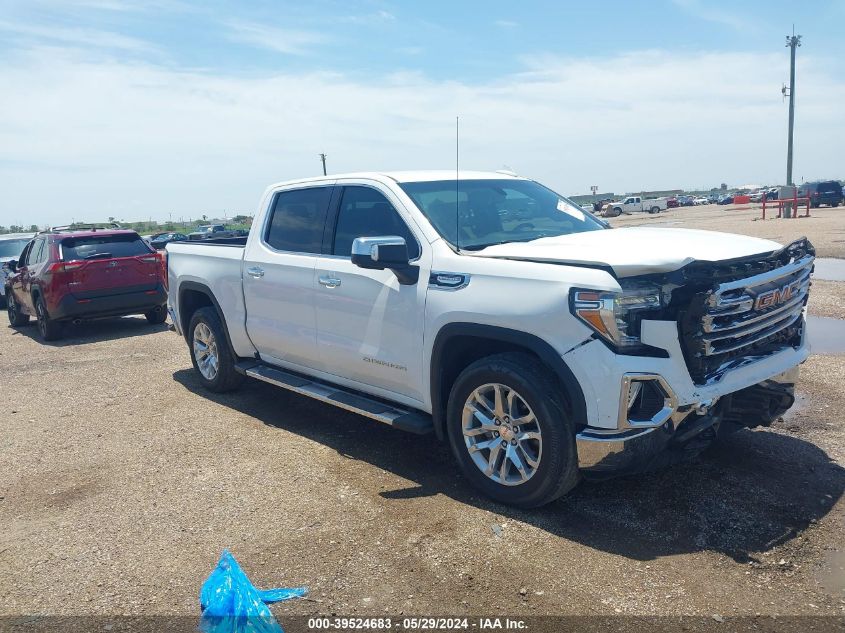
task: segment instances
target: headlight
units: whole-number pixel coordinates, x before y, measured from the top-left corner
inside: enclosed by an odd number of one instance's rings
[[[623,353],[631,353],[644,347],[640,340],[640,321],[651,311],[659,310],[663,304],[663,295],[660,287],[650,284],[638,284],[626,287],[620,292],[606,292],[583,290],[574,291],[572,305],[573,313],[609,343]]]

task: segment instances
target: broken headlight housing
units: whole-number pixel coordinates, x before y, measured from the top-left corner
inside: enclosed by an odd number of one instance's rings
[[[656,350],[643,344],[640,339],[640,326],[643,318],[657,318],[664,305],[664,294],[660,286],[644,282],[623,282],[621,292],[574,289],[572,293],[571,306],[573,314],[597,333],[601,339],[607,343],[616,351],[623,354],[640,354]]]

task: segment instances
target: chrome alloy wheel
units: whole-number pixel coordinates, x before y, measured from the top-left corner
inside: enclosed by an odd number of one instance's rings
[[[206,323],[200,322],[195,326],[193,337],[193,351],[199,370],[204,378],[212,382],[217,375],[219,366],[219,359],[216,339],[212,331]]]
[[[513,486],[525,483],[535,474],[540,463],[542,448],[541,430],[535,415],[525,400],[513,389],[503,384],[491,383],[479,387],[472,392],[464,405],[462,417],[462,431],[467,449],[476,466],[489,478],[502,485]]]

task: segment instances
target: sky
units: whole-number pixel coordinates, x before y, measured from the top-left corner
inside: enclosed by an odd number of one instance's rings
[[[310,0],[306,2],[150,0],[0,0],[0,224],[59,224],[74,221],[181,219],[252,213],[269,183],[321,174],[319,153],[326,153],[329,173],[455,167],[455,116],[460,116],[460,167],[485,170],[508,169],[538,180],[565,195],[586,194],[594,184],[603,193],[784,182],[788,108],[780,89],[789,78],[789,51],[785,36],[795,30],[803,36],[797,64],[795,181],[845,177],[845,0],[722,0],[466,1]]]

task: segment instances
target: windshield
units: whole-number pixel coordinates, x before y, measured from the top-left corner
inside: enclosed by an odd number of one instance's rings
[[[574,203],[533,181],[510,179],[479,179],[400,183],[400,187],[405,191],[444,239],[458,249],[477,250],[494,244],[529,241],[535,239],[603,229],[605,226]]]
[[[0,240],[0,257],[11,257],[15,258],[19,256],[26,245],[30,240],[28,239],[12,239],[10,240]]]

